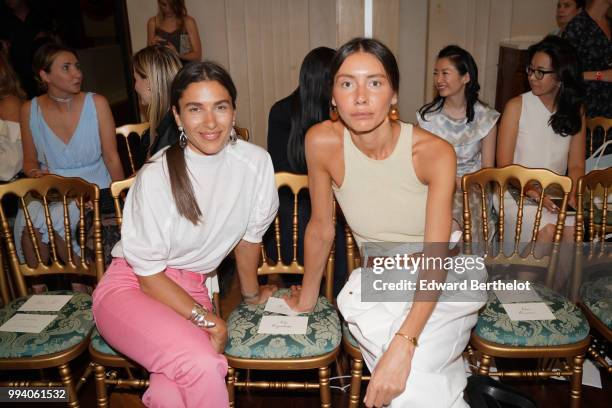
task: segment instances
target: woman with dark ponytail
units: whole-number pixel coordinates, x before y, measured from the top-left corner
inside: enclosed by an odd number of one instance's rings
[[[461,179],[463,175],[488,167],[493,167],[495,162],[496,124],[500,114],[478,100],[480,86],[478,80],[478,71],[476,63],[469,52],[455,45],[449,45],[439,52],[434,71],[434,83],[437,93],[433,101],[423,106],[417,113],[417,119],[420,127],[444,139],[454,146],[457,159],[456,189],[453,206],[453,230],[461,231],[462,222],[462,202]],[[473,219],[473,231],[480,231],[480,216]],[[472,214],[481,214],[481,209],[474,208]],[[477,198],[474,202],[480,202]]]
[[[114,260],[94,293],[94,315],[100,333],[113,348],[142,365],[151,373],[150,384],[142,399],[146,406],[229,407],[225,381],[227,362],[223,355],[227,334],[225,322],[214,312],[205,286],[206,274],[212,272],[231,251],[235,253],[243,298],[249,304],[263,304],[276,288],[272,286],[259,286],[256,274],[260,253],[259,242],[276,213],[278,202],[271,159],[263,149],[238,139],[234,130],[236,90],[228,72],[213,62],[190,63],[177,74],[171,88],[172,111],[180,132],[179,141],[154,155],[139,172],[125,202],[121,241],[113,249]]]
[[[583,83],[579,69],[575,50],[568,41],[556,36],[548,36],[541,41],[528,48],[529,63],[526,69],[531,90],[512,99],[506,104],[500,125],[499,138],[497,149],[497,165],[501,167],[511,164],[518,164],[532,168],[545,168],[561,175],[567,175],[573,179],[573,185],[568,204],[575,209],[577,180],[585,173],[585,125],[583,99]],[[538,242],[552,242],[557,214],[559,209],[545,193]],[[514,234],[517,208],[517,204],[511,196],[507,195],[505,199],[506,225],[504,229],[509,235],[505,238],[511,240],[510,234]],[[525,223],[534,222],[537,206],[524,206],[523,222],[521,242],[528,242],[533,226]],[[563,240],[573,240],[574,217],[566,217]],[[541,192],[540,186],[533,185],[526,188],[525,195],[538,200]]]

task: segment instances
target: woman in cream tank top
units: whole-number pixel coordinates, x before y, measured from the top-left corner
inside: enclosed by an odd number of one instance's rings
[[[369,242],[404,243],[448,242],[450,238],[456,159],[452,145],[428,132],[398,121],[396,103],[399,90],[399,73],[395,57],[385,45],[374,39],[356,38],[339,48],[330,67],[333,80],[330,120],[311,127],[306,136],[306,151],[312,211],[305,235],[305,271],[302,287],[294,287],[286,300],[293,310],[309,312],[316,302],[326,261],[333,242],[333,193],[359,245]],[[337,299],[338,306],[372,373],[365,399],[365,406],[416,407],[468,407],[463,398],[463,390],[467,382],[461,354],[468,341],[470,331],[477,321],[477,311],[484,303],[480,300],[472,302],[364,301],[361,295],[362,276],[371,276],[372,270],[359,268],[353,271]],[[382,299],[387,299],[387,292],[381,292]]]

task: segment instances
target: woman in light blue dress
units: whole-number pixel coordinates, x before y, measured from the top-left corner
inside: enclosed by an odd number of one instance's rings
[[[433,101],[421,107],[417,114],[417,120],[420,127],[444,139],[454,147],[457,158],[456,190],[453,206],[453,230],[461,230],[463,202],[461,184],[461,176],[488,167],[493,167],[495,163],[496,133],[496,123],[500,116],[498,112],[486,106],[478,100],[479,89],[477,65],[469,52],[455,45],[451,45],[444,48],[439,52],[434,71],[434,83],[438,93]],[[480,209],[477,205],[472,208],[473,236],[477,240],[481,235]],[[470,202],[479,203],[479,197],[472,197]]]
[[[81,92],[82,75],[76,54],[71,50],[57,44],[47,44],[40,48],[34,57],[34,67],[37,78],[47,92],[23,105],[21,113],[22,140],[24,155],[24,172],[29,177],[39,177],[45,174],[54,174],[67,177],[80,177],[89,182],[97,184],[101,189],[107,189],[111,181],[121,180],[124,176],[116,146],[115,125],[108,103],[103,96]],[[49,233],[46,225],[43,205],[33,198],[27,206],[37,237],[43,260],[48,258]],[[19,256],[32,266],[37,263],[30,237],[24,232],[26,225],[22,208],[15,221],[15,244]],[[63,209],[60,203],[50,205],[51,216],[56,235],[59,255],[65,260]],[[75,203],[71,203],[69,212],[72,237],[76,238],[76,230],[79,214]],[[74,238],[72,248],[79,248]]]

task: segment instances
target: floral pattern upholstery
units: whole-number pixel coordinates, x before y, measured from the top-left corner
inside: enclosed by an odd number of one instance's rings
[[[320,296],[312,313],[308,315],[309,318],[306,335],[285,335],[261,334],[257,332],[262,316],[271,314],[264,311],[265,305],[250,305],[243,302],[231,313],[227,321],[228,331],[228,341],[225,351],[226,355],[239,358],[270,359],[298,358],[320,356],[331,352],[339,346],[341,339],[340,319],[334,307],[329,303],[325,297]],[[273,295],[279,298],[290,291],[287,289],[280,289]]]
[[[491,292],[486,306],[480,314],[476,325],[475,332],[480,338],[490,342],[511,346],[555,346],[575,343],[587,337],[590,328],[584,314],[575,305],[546,287],[534,283],[534,288],[553,313],[557,319],[550,320],[512,321],[495,294]]]
[[[101,353],[109,355],[113,355],[114,356],[119,354],[109,346],[103,338],[96,327],[95,327],[92,333],[91,338],[91,344],[93,349]]]
[[[57,314],[56,318],[40,333],[21,333],[0,331],[0,358],[22,358],[46,355],[63,351],[75,346],[87,339],[94,325],[92,310],[92,300],[90,295],[81,292],[61,291],[51,291],[46,294],[73,294],[72,298],[59,312],[23,312],[38,314]],[[0,310],[0,326],[9,320],[29,297],[22,297],[11,302]]]
[[[580,297],[585,306],[600,320],[610,329],[612,329],[612,276],[606,276],[593,281],[588,281],[583,284],[580,291]]]

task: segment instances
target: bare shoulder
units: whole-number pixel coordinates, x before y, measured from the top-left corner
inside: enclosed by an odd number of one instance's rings
[[[310,151],[312,151],[318,155],[326,155],[331,153],[342,146],[342,138],[343,126],[338,122],[334,122],[327,120],[311,127],[306,133],[305,140],[306,148]]]
[[[156,16],[153,16],[149,18],[147,22],[147,25],[150,26],[154,27],[156,22]]]
[[[521,110],[522,106],[522,95],[518,95],[510,99],[506,104],[504,108],[504,115],[509,114],[519,114]]]
[[[109,108],[109,104],[107,99],[102,95],[98,94],[93,94],[92,96],[94,102],[96,106],[96,108]]]
[[[186,26],[190,26],[193,27],[197,26],[197,24],[195,20],[192,16],[186,15],[184,18],[184,22]]]
[[[5,120],[17,122],[19,121],[20,112],[21,110],[22,100],[17,97],[13,95],[10,95],[0,99],[0,110]]]
[[[20,110],[20,115],[22,118],[27,117],[29,117],[29,112],[31,108],[31,104],[32,104],[31,100],[27,100],[21,105]]]
[[[443,139],[421,128],[413,127],[413,156],[418,160],[424,162],[440,161],[440,160],[456,162],[456,157],[454,149],[452,145]]]

